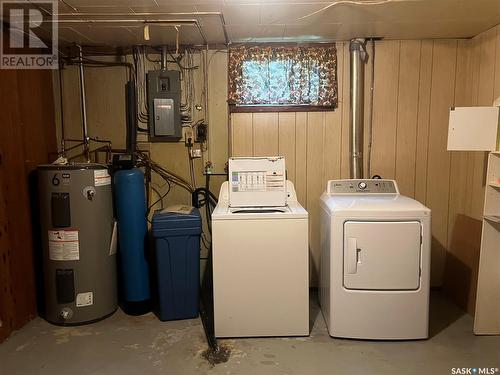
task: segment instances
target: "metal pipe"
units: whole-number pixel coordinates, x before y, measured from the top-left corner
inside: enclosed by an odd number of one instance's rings
[[[61,151],[60,155],[63,157],[66,157],[65,142],[65,135],[64,116],[64,112],[63,87],[63,83],[62,78],[63,80],[62,69],[62,65],[60,62],[59,67],[59,100],[60,110],[61,132]]]
[[[82,144],[83,146],[83,142],[80,140],[78,144],[77,142],[77,144],[70,147],[66,149],[66,152],[68,152],[81,146]]]
[[[161,70],[167,70],[167,51],[168,53],[167,47],[168,46],[165,45],[161,46]]]
[[[51,22],[56,22],[59,24],[130,24],[139,23],[143,25],[148,25],[167,26],[187,24],[194,25],[197,29],[200,35],[203,40],[204,45],[208,44],[206,37],[198,20],[194,19],[182,19],[178,20],[168,19],[156,19],[152,20],[144,19],[62,19],[60,18]]]
[[[208,53],[209,55],[209,49],[207,44],[205,52],[203,62],[204,70],[203,68],[204,80],[204,119],[208,127],[210,125],[209,108],[209,101],[208,97],[209,93],[209,58]],[[211,156],[210,137],[209,132],[207,131],[205,143],[206,147],[205,150],[208,151],[208,160],[211,160]],[[202,150],[202,166],[204,172],[205,170],[205,154]]]
[[[137,137],[137,107],[136,92],[135,81],[132,79],[126,83],[125,87],[126,97],[126,148],[128,153],[132,153],[136,151]]]
[[[350,178],[358,179],[363,177],[363,143],[364,133],[364,79],[366,56],[367,58],[365,40],[363,39],[352,39],[349,46],[350,56],[350,147]]]
[[[374,90],[375,66],[375,40],[371,38],[371,45],[370,68],[371,72],[370,89],[369,113],[368,126],[369,136],[368,134],[367,161],[367,170],[366,172],[369,179],[372,175],[372,171],[371,164],[372,154],[373,132],[373,112]]]
[[[82,130],[84,151],[83,153],[87,162],[90,163],[90,140],[88,136],[87,117],[86,107],[86,103],[85,84],[84,77],[83,54],[81,45],[78,45],[79,53],[79,68],[80,90],[81,109],[82,119]]]
[[[222,12],[217,12],[219,16],[223,30],[224,35],[226,43],[225,42],[226,46],[230,46],[228,45],[231,44],[231,39],[230,41],[229,35],[227,31],[225,19]]]
[[[100,13],[79,13],[75,14],[71,13],[59,13],[58,18],[59,24],[62,20],[64,24],[68,20],[64,18],[81,17],[100,17],[104,16],[113,17],[128,17],[126,16],[141,17],[154,16],[158,17],[169,16],[215,16],[219,17],[223,31],[225,39],[225,44],[228,45],[231,43],[227,30],[226,24],[224,16],[222,12],[211,12],[207,11],[205,12],[159,12],[158,13],[152,12],[126,13],[108,13],[104,14]],[[201,29],[198,21],[196,20],[198,24],[197,26]]]

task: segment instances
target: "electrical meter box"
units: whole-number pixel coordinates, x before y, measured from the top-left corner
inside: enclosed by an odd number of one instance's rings
[[[229,159],[229,207],[282,207],[286,206],[286,185],[285,158],[281,156],[277,157],[237,157]]]
[[[181,139],[182,133],[180,107],[181,96],[180,75],[180,71],[166,70],[160,70],[158,71],[149,71],[147,75],[147,88],[148,100],[150,139],[152,141],[177,141]]]

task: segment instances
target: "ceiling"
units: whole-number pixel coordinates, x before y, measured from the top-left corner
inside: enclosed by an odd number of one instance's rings
[[[286,42],[309,41],[323,42],[350,39],[356,37],[381,37],[391,39],[464,38],[474,36],[500,23],[500,0],[344,0],[336,1],[290,0],[85,0],[59,0],[59,36],[61,44],[77,42],[87,45],[128,46],[135,44],[174,44],[176,36],[174,24],[178,24],[180,44],[217,44],[245,42]],[[144,23],[149,21],[149,43],[144,40]]]

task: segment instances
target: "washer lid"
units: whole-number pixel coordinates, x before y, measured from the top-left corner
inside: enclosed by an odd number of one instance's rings
[[[255,207],[239,208],[229,207],[226,200],[226,202],[219,202],[212,214],[212,220],[244,220],[267,219],[291,219],[308,218],[308,213],[298,202],[294,202],[282,207]]]
[[[415,221],[371,222],[367,221],[346,221],[344,225],[344,287],[348,289],[367,290],[417,290],[420,285],[421,231],[421,222]]]

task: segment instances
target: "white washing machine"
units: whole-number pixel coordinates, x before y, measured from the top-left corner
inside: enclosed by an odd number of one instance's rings
[[[309,336],[308,214],[306,210],[298,203],[293,184],[285,179],[284,158],[234,158],[229,161],[229,181],[222,184],[218,203],[212,215],[214,311],[215,337]]]
[[[321,196],[320,210],[321,234],[320,299],[321,307],[330,335],[334,337],[365,339],[424,339],[428,336],[431,222],[431,210],[415,200],[400,195],[395,181],[378,179],[366,180],[332,180],[327,182],[327,191]]]

